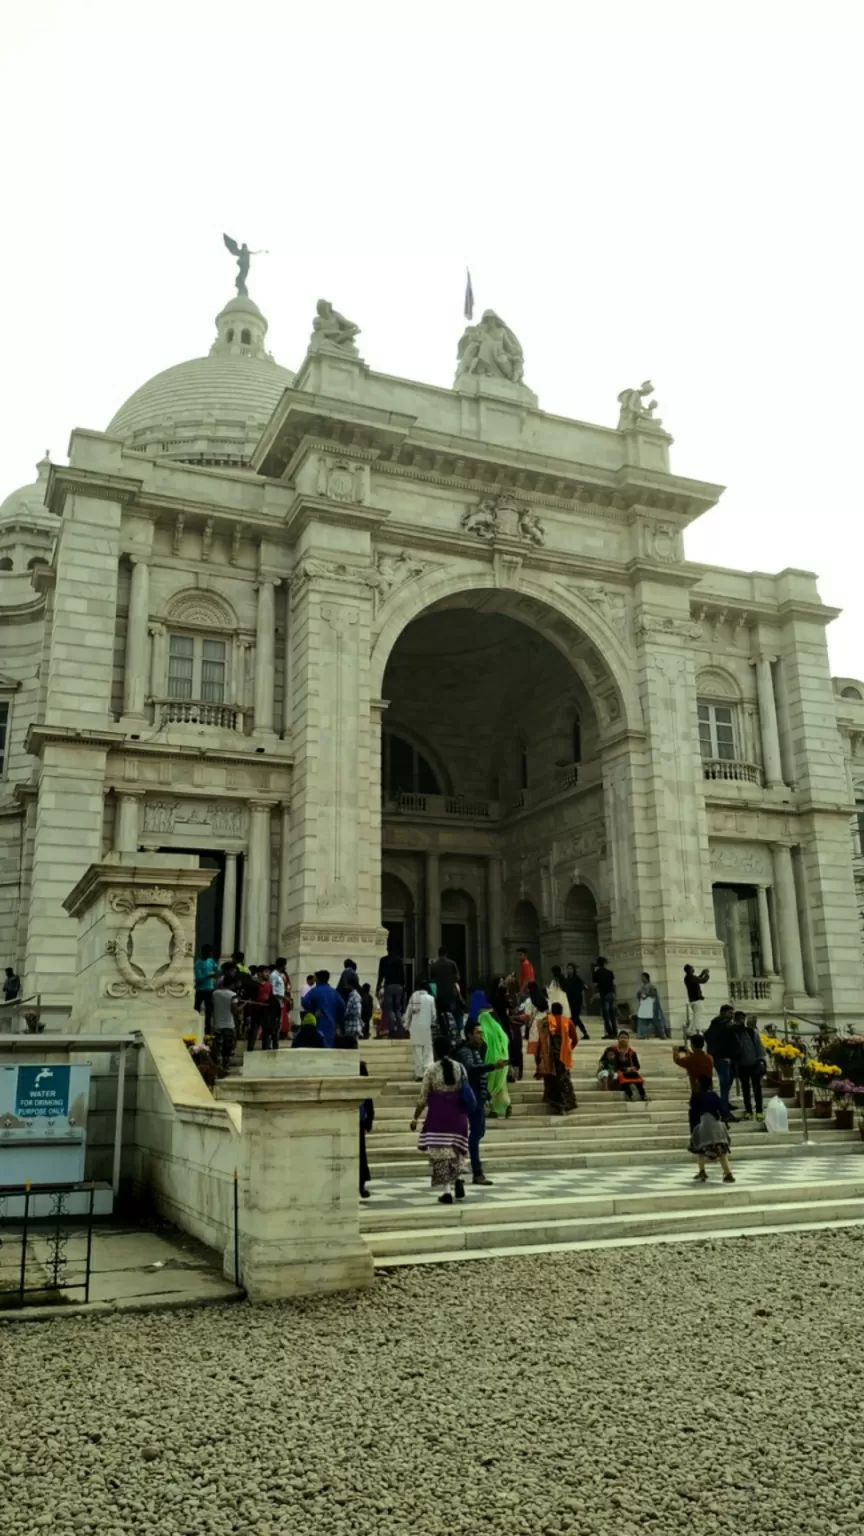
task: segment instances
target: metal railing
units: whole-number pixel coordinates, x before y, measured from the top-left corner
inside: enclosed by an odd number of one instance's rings
[[[702,762],[703,778],[712,781],[740,782],[761,785],[762,777],[760,768],[755,764],[733,759],[719,759],[703,758]]]
[[[0,1186],[0,1308],[63,1304],[67,1292],[79,1291],[85,1303],[89,1302],[90,1292],[95,1184],[61,1184],[32,1186],[28,1183],[24,1186]],[[71,1196],[82,1191],[86,1196],[86,1209],[84,1215],[75,1215],[70,1211]],[[39,1213],[47,1205],[47,1213]]]

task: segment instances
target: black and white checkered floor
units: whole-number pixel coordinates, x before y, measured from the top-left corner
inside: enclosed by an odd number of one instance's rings
[[[467,1186],[467,1201],[494,1203],[592,1197],[606,1199],[669,1194],[693,1185],[694,1163],[682,1160],[680,1164],[667,1164],[657,1167],[606,1168],[496,1174],[492,1187]],[[736,1183],[745,1189],[799,1185],[809,1186],[859,1182],[864,1186],[864,1156],[854,1154],[825,1156],[803,1153],[763,1160],[743,1160],[734,1165]],[[366,1209],[412,1210],[435,1203],[426,1178],[414,1180],[372,1180],[372,1200],[363,1203]],[[709,1168],[709,1186],[723,1187],[720,1169]]]

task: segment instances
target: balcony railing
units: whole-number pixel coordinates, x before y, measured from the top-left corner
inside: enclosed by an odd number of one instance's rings
[[[384,814],[396,815],[442,817],[478,821],[490,821],[498,819],[501,810],[497,801],[458,795],[425,794],[404,792],[397,794],[384,794],[383,799]]]
[[[158,699],[154,701],[158,720],[162,726],[173,724],[183,724],[219,728],[226,730],[243,732],[245,709],[237,705],[196,700],[178,700]]]
[[[760,768],[754,764],[732,759],[717,759],[703,758],[702,763],[704,780],[737,782],[761,785],[762,777]]]
[[[729,984],[730,994],[733,1001],[770,1001],[772,996],[772,983],[770,978],[744,978],[736,980],[731,980]]]

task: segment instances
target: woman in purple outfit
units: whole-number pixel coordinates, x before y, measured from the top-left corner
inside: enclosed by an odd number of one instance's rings
[[[432,1188],[440,1190],[439,1203],[449,1205],[465,1196],[464,1177],[468,1167],[468,1151],[469,1113],[462,1097],[462,1084],[467,1081],[465,1071],[460,1063],[452,1059],[450,1041],[442,1040],[435,1043],[435,1059],[424,1075],[418,1101],[411,1124],[411,1130],[417,1129],[418,1122],[425,1109],[425,1120],[418,1139],[419,1150],[426,1153],[430,1164]]]

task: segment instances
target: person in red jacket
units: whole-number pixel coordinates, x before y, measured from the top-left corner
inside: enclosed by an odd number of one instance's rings
[[[531,983],[535,982],[535,971],[526,951],[520,947],[517,951],[518,961],[518,983],[520,996],[526,994]]]

